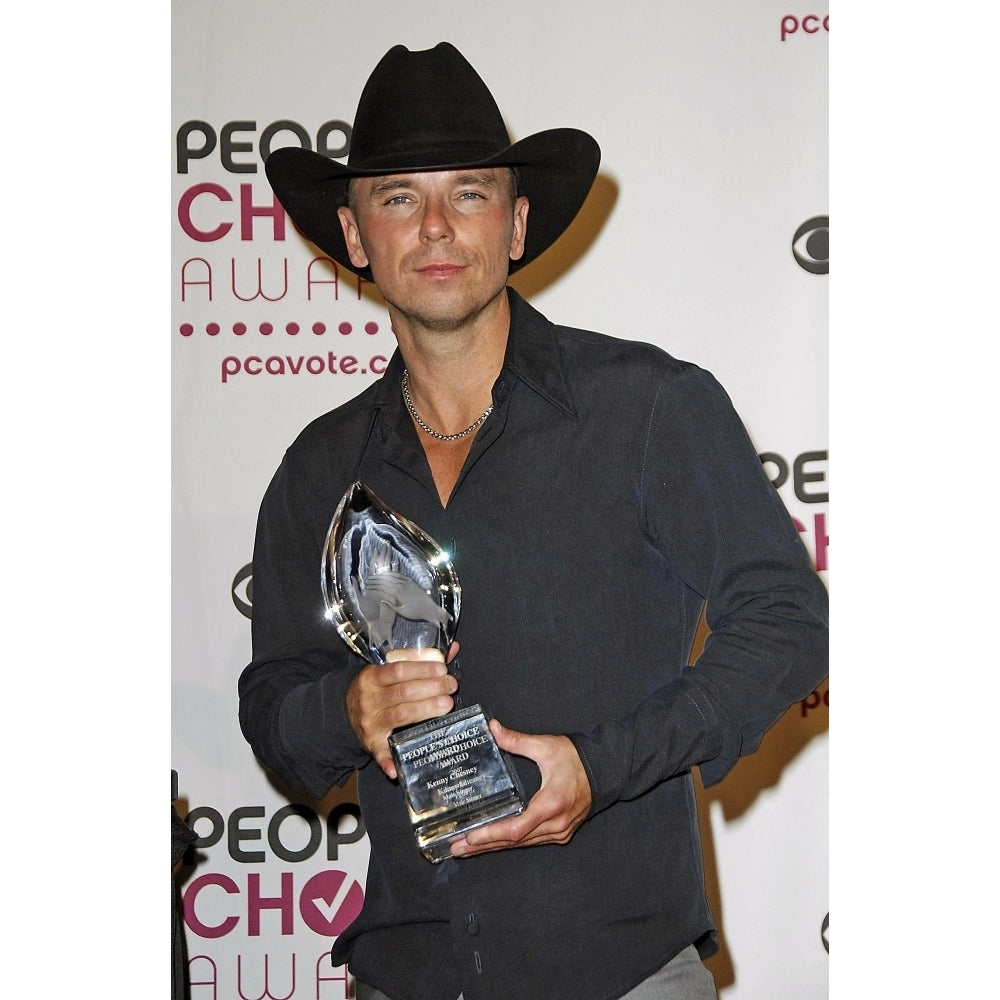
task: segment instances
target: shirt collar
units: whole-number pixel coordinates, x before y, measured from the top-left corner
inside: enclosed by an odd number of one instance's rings
[[[515,290],[508,287],[511,316],[511,322],[503,368],[492,393],[496,402],[511,390],[515,379],[521,382],[572,419],[577,415],[556,336],[556,327]],[[398,347],[390,359],[383,376],[375,386],[374,406],[379,409],[388,405],[398,406],[400,397],[399,387],[404,366]]]
[[[555,326],[513,289],[508,288],[511,311],[511,329],[500,381],[504,381],[507,372],[511,372],[536,393],[573,419],[577,416],[560,349]]]

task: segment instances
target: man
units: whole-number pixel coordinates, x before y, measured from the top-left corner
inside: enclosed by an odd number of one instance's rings
[[[709,785],[720,780],[787,708],[814,690],[827,674],[826,593],[727,396],[708,373],[648,345],[553,325],[506,286],[507,276],[547,249],[576,215],[596,175],[600,153],[592,137],[570,128],[546,131],[511,145],[498,108],[482,80],[456,49],[445,43],[421,53],[394,47],[375,68],[358,105],[348,166],[300,148],[275,151],[267,162],[268,179],[298,227],[338,263],[374,281],[387,303],[398,348],[382,377],[354,399],[311,423],[289,448],[263,500],[254,551],[253,659],[240,680],[241,725],[259,760],[284,784],[320,796],[356,771],[371,853],[364,909],[332,949],[335,964],[350,964],[361,1000],[594,1000],[717,996],[702,960],[718,947],[706,897],[691,768]],[[462,617],[449,665],[416,657],[373,667],[349,652],[324,617],[318,575],[329,520],[343,492],[357,479],[450,550],[462,582]],[[392,730],[480,701],[491,708],[495,739],[512,757],[529,800],[523,814],[473,830],[453,845],[453,858],[432,865],[417,850],[386,741]],[[688,664],[702,605],[712,632],[694,666]]]

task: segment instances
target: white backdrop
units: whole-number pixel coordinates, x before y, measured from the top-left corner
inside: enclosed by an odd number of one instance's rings
[[[826,8],[789,8],[770,0],[595,3],[577,0],[442,3],[419,9],[395,0],[353,5],[307,0],[275,4],[248,0],[174,0],[172,35],[172,450],[172,767],[179,772],[181,807],[201,837],[184,885],[193,1000],[256,997],[327,1000],[347,996],[343,973],[324,962],[330,944],[359,906],[369,850],[350,789],[322,803],[289,803],[260,770],[238,730],[236,681],[250,654],[248,573],[257,505],[286,445],[307,421],[359,392],[395,345],[379,297],[344,271],[339,280],[278,211],[262,170],[262,148],[306,140],[314,147],[328,122],[350,122],[365,78],[382,54],[397,41],[417,49],[452,40],[490,85],[515,140],[547,127],[576,126],[592,133],[603,147],[602,170],[588,203],[564,240],[512,282],[554,321],[649,341],[711,370],[728,389],[824,577],[829,569],[827,378],[827,33]],[[723,1000],[818,1000],[828,995],[828,693],[826,685],[779,722],[758,752],[702,797],[708,879],[724,947],[711,963]],[[344,138],[333,128],[328,149]]]

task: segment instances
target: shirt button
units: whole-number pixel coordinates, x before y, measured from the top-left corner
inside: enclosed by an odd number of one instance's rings
[[[479,934],[481,926],[474,914],[470,914],[469,917],[467,927],[467,931],[470,936],[475,936]]]

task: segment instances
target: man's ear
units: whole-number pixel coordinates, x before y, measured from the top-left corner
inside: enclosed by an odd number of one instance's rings
[[[338,216],[342,229],[349,257],[353,265],[359,268],[366,267],[370,263],[362,245],[360,235],[354,215],[350,208],[342,205],[338,210]]]
[[[527,198],[520,195],[515,202],[514,209],[513,230],[509,255],[511,260],[516,261],[524,255],[529,205]]]

